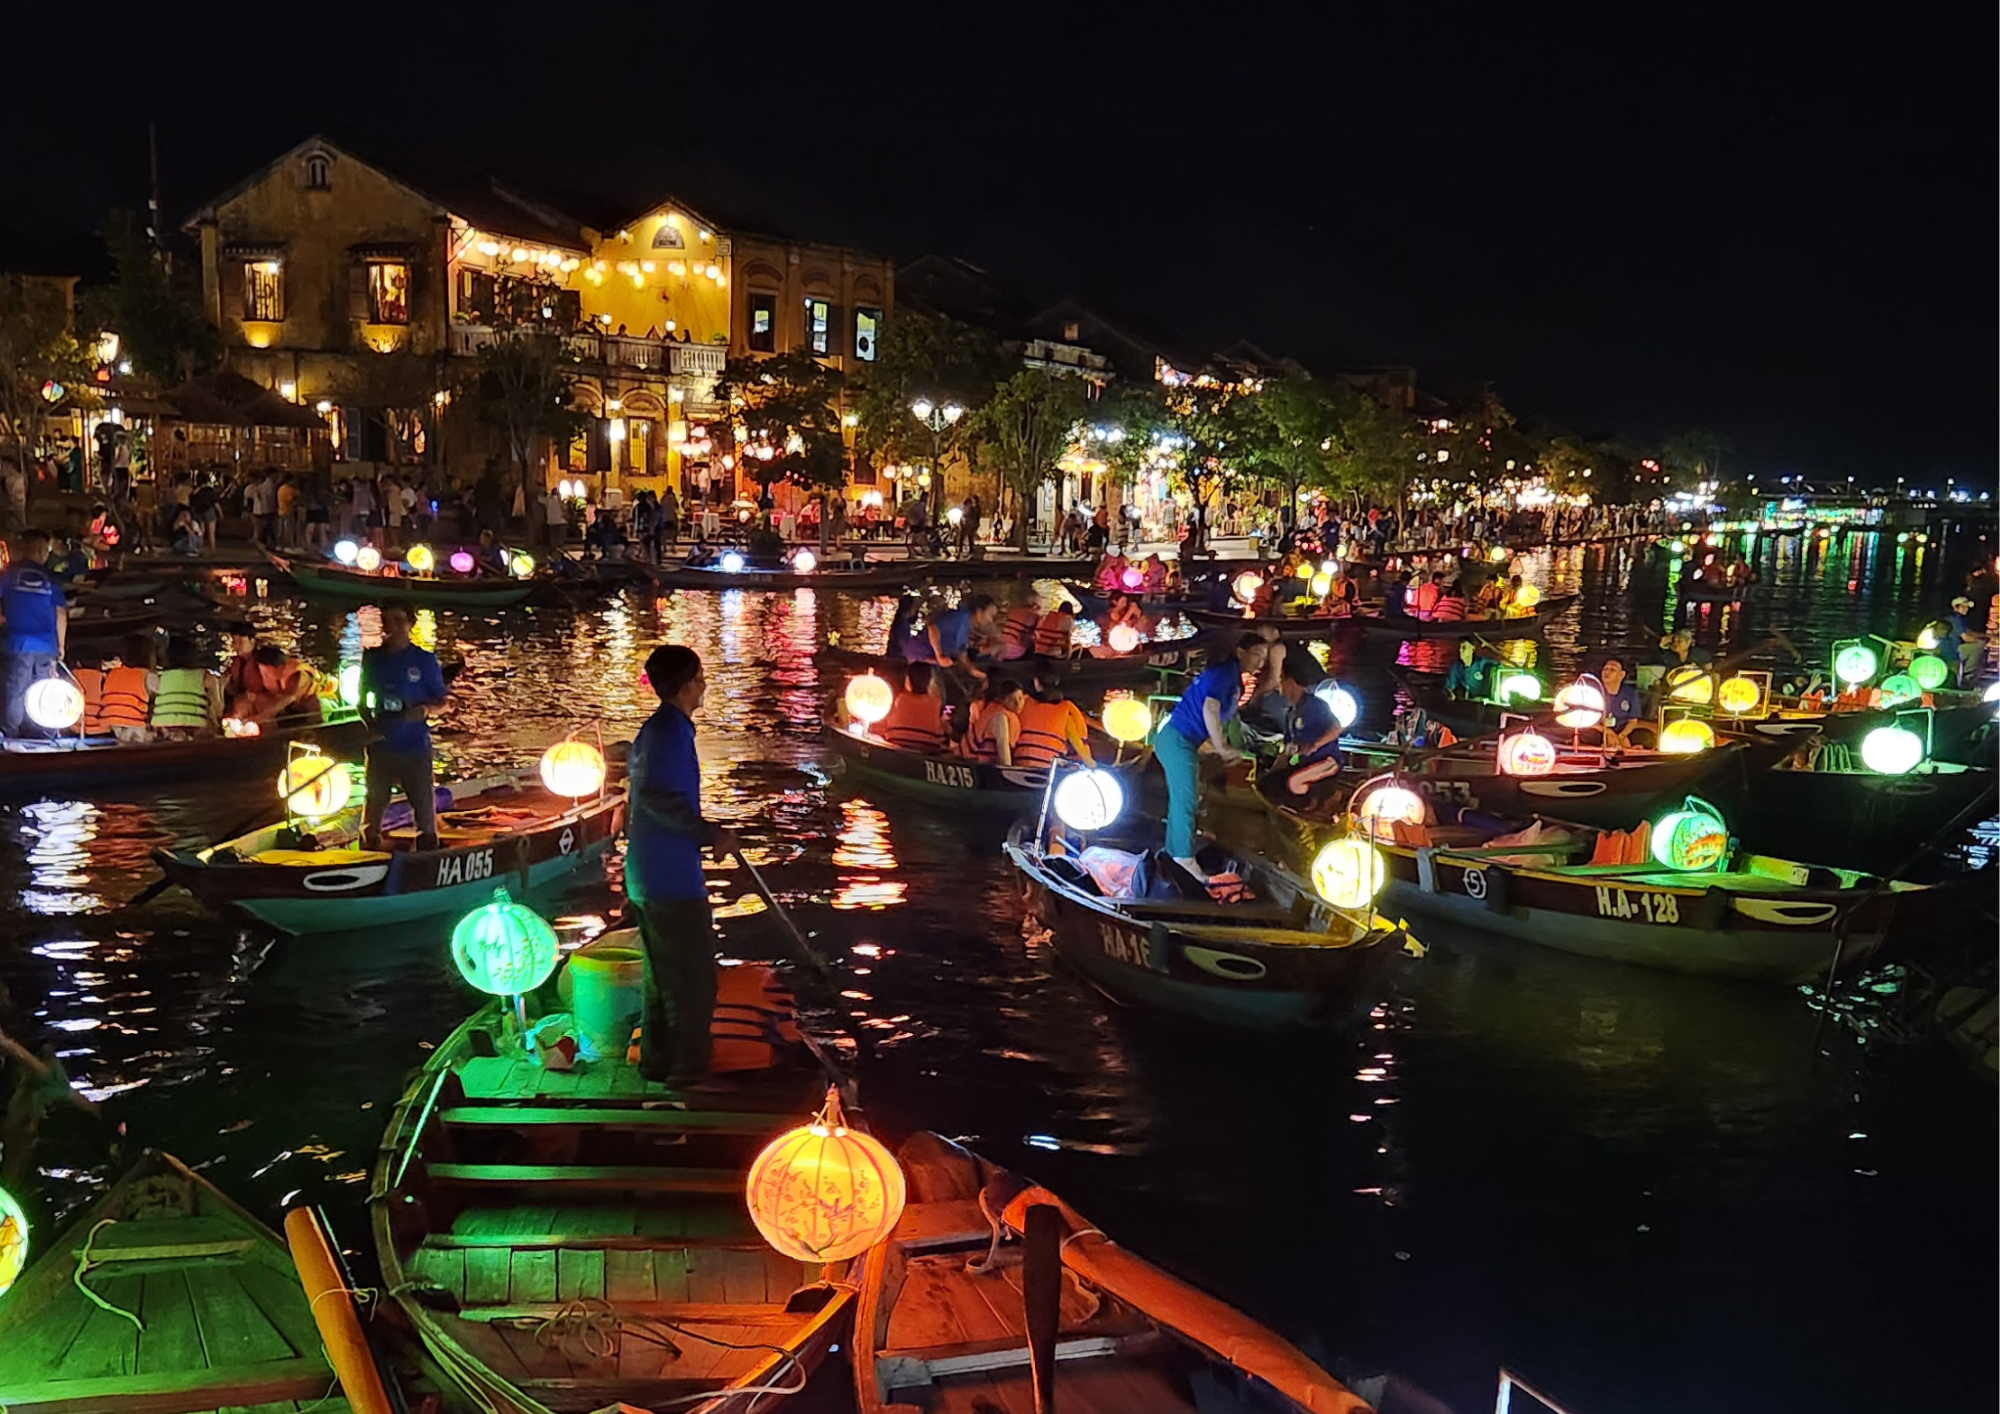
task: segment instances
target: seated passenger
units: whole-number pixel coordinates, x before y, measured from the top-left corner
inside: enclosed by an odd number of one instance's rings
[[[256,647],[243,692],[226,706],[228,717],[254,721],[264,728],[320,721],[317,677],[309,666],[270,643]]]
[[[1014,766],[1014,749],[1020,738],[1019,710],[1025,702],[1025,695],[1019,683],[997,672],[990,678],[980,701],[975,703],[965,740],[967,753],[976,760],[1002,766]]]
[[[122,742],[135,743],[150,740],[149,723],[151,704],[158,687],[154,642],[151,634],[132,634],[125,642],[122,658],[106,660],[103,671],[99,715],[100,726]]]
[[[1038,679],[1036,694],[1024,698],[1016,713],[1020,737],[1013,751],[1013,764],[1021,766],[1046,766],[1061,759],[1077,759],[1087,766],[1095,764],[1088,742],[1088,724],[1079,708],[1067,699],[1058,682],[1052,679]]]
[[[189,738],[212,733],[218,728],[222,707],[222,689],[220,676],[200,668],[193,642],[182,635],[169,640],[165,669],[158,674],[158,687],[152,702],[150,722],[157,738]]]
[[[947,746],[947,735],[942,715],[943,703],[934,690],[934,672],[931,664],[918,662],[906,666],[904,690],[895,696],[888,714],[873,728],[873,734],[894,747],[928,754],[941,754]]]
[[[1027,656],[1034,651],[1035,634],[1041,615],[1033,604],[1022,603],[1010,609],[1005,619],[999,626],[1000,639],[998,657],[1004,660],[1014,660]]]
[[[1123,574],[1128,565],[1126,559],[1114,549],[1107,551],[1096,570],[1093,579],[1093,585],[1098,592],[1108,594],[1118,592],[1124,588]]]

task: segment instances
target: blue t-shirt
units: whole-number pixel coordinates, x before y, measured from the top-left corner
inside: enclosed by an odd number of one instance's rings
[[[1640,695],[1634,686],[1628,682],[1623,684],[1616,693],[1606,690],[1606,713],[1614,727],[1621,729],[1641,715]]]
[[[1308,691],[1292,708],[1286,730],[1286,743],[1294,752],[1301,753],[1301,765],[1337,754],[1338,720],[1330,704],[1318,694]],[[1334,738],[1323,747],[1316,746],[1329,733],[1334,733]]]
[[[402,709],[413,704],[436,705],[446,700],[447,688],[436,656],[413,644],[397,652],[377,647],[363,654],[360,686],[365,700],[372,694],[377,727],[382,734],[381,747],[392,752],[429,753],[432,743],[428,721],[400,717]]]
[[[1221,719],[1225,722],[1235,715],[1242,692],[1242,670],[1233,655],[1206,668],[1190,683],[1170,715],[1167,724],[1191,742],[1198,744],[1208,738],[1204,704],[1213,698],[1220,706]]]
[[[663,704],[642,727],[628,756],[629,785],[633,804],[628,816],[628,841],[624,867],[627,895],[636,902],[706,898],[707,890],[701,863],[702,838],[713,834],[699,818],[700,771],[693,724],[678,708]]]
[[[907,656],[914,661],[950,661],[964,655],[968,648],[970,639],[971,617],[969,610],[961,608],[943,612],[930,619],[930,626],[935,628],[939,645],[943,648],[943,658],[938,660],[931,646],[928,631],[914,636],[909,643]]]
[[[11,565],[0,577],[0,613],[4,613],[5,625],[0,641],[6,653],[56,655],[59,651],[57,636],[57,612],[66,607],[66,599],[58,581],[42,567],[24,562]]]

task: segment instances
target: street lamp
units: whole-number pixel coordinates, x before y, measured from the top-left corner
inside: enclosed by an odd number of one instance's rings
[[[931,432],[932,442],[931,473],[930,482],[934,514],[941,499],[943,482],[939,465],[942,434],[962,418],[966,410],[956,403],[947,402],[941,406],[934,405],[929,399],[920,397],[911,403],[911,410],[916,419]]]

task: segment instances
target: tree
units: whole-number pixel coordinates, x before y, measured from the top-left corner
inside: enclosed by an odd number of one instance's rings
[[[1726,436],[1707,429],[1689,428],[1666,438],[1661,447],[1659,459],[1672,482],[1685,489],[1703,481],[1720,481],[1720,468],[1724,455],[1735,450]]]
[[[1413,418],[1357,392],[1344,406],[1340,431],[1328,458],[1329,485],[1325,488],[1351,499],[1351,510],[1359,512],[1367,499],[1394,500],[1400,507],[1406,497],[1409,478],[1422,466],[1417,457],[1425,451],[1425,435]]]
[[[218,333],[203,315],[194,296],[172,281],[137,221],[129,212],[113,211],[107,219],[103,234],[113,269],[112,281],[84,298],[86,327],[106,329],[118,333],[122,354],[131,360],[134,372],[163,384],[178,383],[216,364],[220,350]]]
[[[1127,480],[1151,470],[1165,471],[1170,485],[1190,498],[1194,517],[1188,541],[1195,552],[1206,547],[1210,506],[1245,482],[1250,474],[1249,457],[1256,443],[1255,395],[1239,385],[1193,381],[1173,387],[1159,386],[1131,389],[1110,398],[1106,417],[1111,435],[1104,443],[1107,462]]]
[[[1057,460],[1069,445],[1088,405],[1082,384],[1074,379],[1026,368],[999,384],[984,407],[974,414],[975,428],[1006,486],[1015,491],[1018,512],[1014,518],[1014,542],[1017,550],[1027,550],[1030,516],[1025,512],[1039,486],[1054,477]]]
[[[742,467],[765,488],[782,479],[810,489],[835,490],[845,483],[846,455],[837,401],[845,380],[840,373],[802,350],[770,358],[733,364],[717,381],[717,395],[730,403],[732,424],[745,435],[734,444]]]
[[[906,307],[895,310],[885,322],[877,357],[854,403],[858,421],[857,446],[863,453],[888,462],[928,459],[932,451],[931,432],[916,421],[909,408],[920,397],[940,406],[953,402],[974,413],[1022,366],[989,332],[946,317]],[[979,434],[971,418],[964,418],[942,435],[943,449],[962,451],[969,459]]]
[[[338,395],[342,405],[379,417],[398,447],[405,448],[404,428],[420,429],[432,459],[436,461],[439,444],[440,392],[447,391],[447,380],[437,359],[401,350],[383,354],[372,354],[356,359],[340,381]],[[397,461],[414,459],[414,448],[406,449],[411,454],[394,456]]]
[[[77,341],[70,329],[67,294],[60,282],[28,276],[0,276],[0,430],[11,440],[13,468],[5,477],[6,493],[0,514],[9,530],[25,525],[30,467],[50,415],[98,405],[91,383],[95,365],[94,355]]]
[[[524,501],[531,500],[530,457],[538,442],[546,438],[559,447],[567,447],[584,428],[589,418],[574,406],[575,356],[557,335],[528,333],[496,339],[482,349],[463,390],[480,423],[503,434],[519,471]]]
[[[1249,456],[1251,468],[1284,489],[1283,510],[1288,523],[1296,517],[1298,496],[1302,486],[1326,487],[1343,434],[1347,400],[1360,396],[1349,389],[1329,389],[1296,363],[1286,362],[1281,375],[1265,382],[1254,399]]]

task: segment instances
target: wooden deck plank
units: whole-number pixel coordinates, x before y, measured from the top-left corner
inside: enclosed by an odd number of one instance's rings
[[[941,1286],[941,1295],[965,1328],[969,1339],[984,1340],[1015,1336],[1024,1331],[1024,1314],[1017,1310],[1011,1320],[988,1294],[988,1287],[996,1287],[1003,1292],[1008,1289],[996,1276],[981,1277],[962,1270],[949,1274]]]
[[[604,1254],[605,1262],[606,1298],[614,1304],[636,1301],[651,1301],[657,1299],[653,1270],[653,1255],[651,1251],[625,1250],[611,1250]],[[624,1370],[621,1356],[621,1375]]]
[[[654,1251],[652,1261],[657,1299],[663,1302],[684,1303],[697,1299],[691,1295],[691,1289],[688,1252],[683,1249]]]
[[[556,1274],[557,1253],[552,1250],[530,1250],[512,1252],[508,1302],[512,1305],[544,1303],[556,1300],[557,1287]]]
[[[568,1380],[575,1377],[576,1369],[558,1347],[541,1343],[535,1330],[495,1327],[490,1330],[502,1342],[531,1379]]]
[[[456,1249],[439,1249],[427,1245],[412,1253],[406,1268],[413,1277],[427,1282],[441,1290],[448,1292],[463,1302],[465,1298],[466,1282],[465,1253]]]
[[[195,1305],[204,1348],[212,1368],[281,1360],[317,1352],[296,1350],[244,1287],[238,1270],[227,1268],[189,1268],[187,1274],[189,1290]]]
[[[934,1260],[917,1259],[911,1261],[901,1292],[890,1316],[887,1344],[896,1348],[936,1347],[956,1345],[973,1339],[954,1309],[944,1298],[943,1291],[947,1277]]]
[[[601,1250],[583,1250],[564,1248],[557,1252],[557,1294],[561,1300],[603,1300],[606,1295],[606,1253]]]
[[[431,1165],[428,1172],[433,1183],[474,1187],[534,1187],[558,1191],[596,1190],[689,1193],[733,1193],[740,1189],[743,1177],[732,1169],[671,1168],[631,1165],[531,1165],[451,1163]]]
[[[132,1374],[134,1370],[138,1333],[132,1322],[112,1312],[94,1307],[56,1366],[52,1374],[57,1381]],[[143,1281],[137,1276],[111,1279],[98,1278],[90,1282],[93,1290],[106,1302],[125,1310],[136,1311],[143,1305]],[[203,1361],[194,1366],[198,1370],[208,1362]]]
[[[465,1280],[463,1302],[468,1305],[499,1305],[508,1302],[511,1279],[511,1251],[506,1249],[471,1249],[464,1253]]]
[[[183,1271],[161,1271],[141,1277],[142,1298],[135,1310],[145,1324],[145,1330],[138,1335],[136,1373],[147,1374],[177,1370],[198,1370],[206,1366],[195,1311]]]
[[[769,1290],[770,1280],[763,1252],[725,1249],[704,1250],[695,1252],[696,1267],[712,1266],[722,1282],[723,1300],[731,1304],[783,1301],[790,1291],[774,1295]]]

